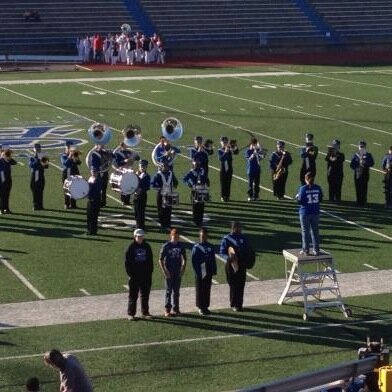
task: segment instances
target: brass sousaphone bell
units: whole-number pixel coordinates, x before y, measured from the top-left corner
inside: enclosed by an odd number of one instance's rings
[[[131,125],[133,124],[129,125],[123,129],[122,133],[124,137],[124,143],[129,147],[134,147],[138,145],[141,141],[142,140],[142,136],[141,127],[138,125]]]

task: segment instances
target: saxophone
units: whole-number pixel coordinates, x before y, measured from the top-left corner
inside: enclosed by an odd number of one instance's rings
[[[283,166],[283,162],[285,155],[285,151],[283,151],[282,156],[278,164],[274,173],[273,174],[273,181],[277,181],[285,172],[286,170]]]

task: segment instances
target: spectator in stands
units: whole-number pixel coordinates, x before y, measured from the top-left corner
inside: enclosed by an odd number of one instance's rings
[[[165,51],[164,49],[162,40],[158,40],[160,41],[157,41],[157,53],[158,51],[157,62],[158,64],[162,64],[162,66],[165,62]]]
[[[92,48],[91,45],[91,41],[89,35],[86,35],[86,36],[83,41],[84,51],[84,63],[89,63],[91,58],[91,57],[90,53]]]
[[[102,63],[103,55],[103,43],[102,39],[98,33],[96,33],[94,37],[93,44],[93,50],[94,62],[97,63]]]
[[[33,378],[29,378],[26,382],[25,387],[26,392],[40,392],[40,387],[38,378],[34,377],[31,377]]]
[[[133,65],[134,63],[135,55],[136,45],[134,37],[128,37],[127,40],[126,49],[127,61],[127,65]]]
[[[113,36],[109,33],[105,39],[103,45],[104,62],[107,64],[111,64],[111,59],[113,40]]]
[[[150,63],[150,58],[151,42],[150,38],[142,34],[141,40],[142,44],[143,56],[145,65]]]
[[[38,11],[36,10],[25,10],[22,15],[23,16],[25,21],[31,21],[29,20],[36,21],[40,21],[40,15]]]

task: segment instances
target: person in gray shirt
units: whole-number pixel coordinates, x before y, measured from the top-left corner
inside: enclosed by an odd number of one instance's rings
[[[44,362],[49,366],[59,371],[60,379],[60,392],[92,392],[93,390],[91,383],[78,359],[73,355],[66,353],[62,354],[59,350],[53,349],[52,350],[44,354]]]

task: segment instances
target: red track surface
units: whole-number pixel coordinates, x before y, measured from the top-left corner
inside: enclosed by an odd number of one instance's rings
[[[81,66],[88,68],[94,71],[113,71],[136,70],[152,68],[219,68],[249,66],[255,66],[277,64],[338,65],[352,65],[356,66],[368,64],[392,64],[392,52],[387,51],[369,52],[359,52],[335,51],[327,53],[320,53],[282,54],[269,54],[260,56],[254,59],[246,58],[184,58],[172,59],[163,65],[154,64],[146,65],[137,65],[129,66],[122,64],[118,64],[113,66],[101,64],[81,64]]]

